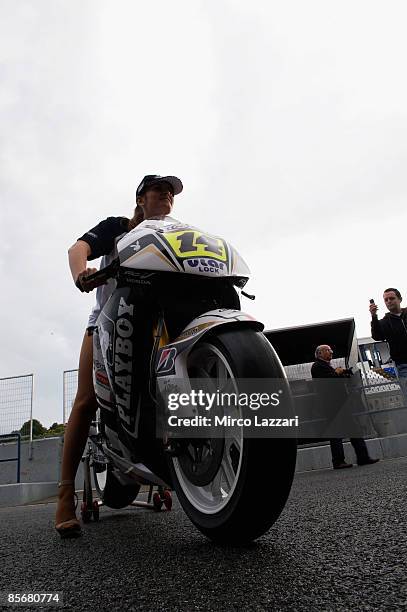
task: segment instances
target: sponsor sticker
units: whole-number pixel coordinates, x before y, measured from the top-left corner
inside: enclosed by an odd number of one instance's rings
[[[157,373],[160,374],[168,373],[173,371],[175,366],[175,359],[177,354],[177,350],[174,346],[169,348],[162,349],[157,367]]]
[[[166,232],[163,236],[169,244],[176,255],[180,258],[205,257],[216,260],[226,262],[227,258],[225,243],[222,239],[212,236],[203,233],[195,230],[185,230],[187,231]]]
[[[211,274],[215,276],[222,276],[226,271],[226,264],[218,261],[214,259],[200,258],[193,258],[184,260],[184,267],[185,271],[189,271],[196,274],[196,273]]]
[[[186,330],[185,330],[178,336],[177,340],[182,340],[195,335],[201,331],[213,325],[213,321],[209,323],[203,323]]]
[[[110,388],[109,381],[107,376],[104,372],[98,371],[95,373],[96,381],[102,385],[103,386]]]

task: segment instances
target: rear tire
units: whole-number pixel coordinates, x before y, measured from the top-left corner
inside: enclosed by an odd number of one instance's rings
[[[295,470],[297,446],[296,439],[256,438],[246,438],[242,432],[240,438],[234,435],[229,440],[225,436],[223,448],[219,442],[209,449],[207,475],[214,471],[210,463],[217,454],[218,471],[209,484],[200,487],[198,477],[195,484],[191,481],[199,470],[205,474],[205,470],[198,463],[193,470],[189,470],[188,461],[182,457],[171,457],[170,464],[175,490],[183,509],[198,529],[209,538],[220,543],[245,544],[263,535],[277,520],[285,505],[291,488]],[[224,330],[215,336],[205,337],[195,345],[188,357],[188,368],[191,378],[197,376],[194,370],[195,364],[201,376],[219,377],[219,372],[224,371],[226,378],[285,378],[284,370],[274,350],[263,334],[248,328]],[[258,503],[259,491],[268,490],[268,504]]]
[[[94,441],[93,443],[93,459],[92,463],[93,477],[96,490],[104,505],[114,509],[120,509],[125,507],[135,500],[141,487],[136,483],[129,485],[122,485],[118,480],[114,474],[111,466],[103,452]],[[101,412],[99,409],[97,416],[95,425],[97,434],[103,431],[103,425]]]
[[[140,485],[136,484],[127,485],[123,485],[118,481],[113,472],[111,466],[107,462],[106,469],[102,472],[98,472],[94,471],[94,476],[95,486],[104,505],[114,509],[121,509],[131,504],[136,498],[140,490]],[[102,483],[102,478],[104,479]]]

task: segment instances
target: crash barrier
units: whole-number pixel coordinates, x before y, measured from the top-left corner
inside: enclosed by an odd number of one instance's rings
[[[20,483],[21,467],[21,437],[20,433],[15,433],[13,434],[0,434],[0,441],[7,443],[11,440],[17,440],[17,457],[11,457],[0,459],[0,463],[17,461],[17,466],[16,483]]]
[[[295,411],[303,425],[300,432],[327,432],[315,437],[315,441],[324,440],[335,437],[363,437],[368,438],[393,436],[407,433],[407,409],[404,394],[401,385],[394,382],[384,382],[374,385],[364,385],[358,369],[355,374],[348,379],[339,379],[326,381],[326,379],[310,380],[293,380],[289,382],[294,401]],[[306,444],[311,441],[304,438],[301,442]],[[337,411],[332,411],[332,406],[337,406]],[[341,395],[343,400],[336,401]]]
[[[407,421],[406,398],[402,384],[397,378],[397,372],[379,373],[362,360],[356,337],[354,320],[350,318],[335,321],[269,331],[264,333],[276,351],[285,369],[292,393],[295,407],[298,411],[308,415],[313,415],[316,420],[323,418],[323,408],[317,391],[319,383],[311,377],[311,368],[315,358],[314,352],[318,345],[329,344],[336,358],[331,361],[331,366],[345,368],[352,371],[345,384],[350,401],[356,402],[353,412],[361,426],[365,437],[386,436],[407,433]],[[330,437],[320,438],[312,439],[303,439],[298,442],[305,444],[321,442]]]
[[[63,443],[63,439],[60,435],[60,437],[34,438],[32,443],[28,440],[21,439],[20,464],[20,483],[57,482],[60,478],[60,468],[62,456]],[[7,485],[16,484],[16,462],[0,462],[0,490],[2,485]],[[17,455],[16,450],[17,447],[16,440],[5,441],[0,438],[0,459],[7,459]],[[81,486],[81,481],[79,480],[77,485]]]
[[[32,419],[34,378],[33,374],[26,375],[9,377],[0,379],[0,434],[7,434],[19,432],[24,424],[27,423],[27,430],[21,433],[29,436],[32,441]]]
[[[406,433],[407,429],[406,424],[407,403],[406,388],[406,381],[398,378],[397,371],[389,375],[388,373],[384,376],[380,373],[366,367],[366,364],[360,363],[362,384],[360,388],[363,398],[364,404],[369,415],[374,429],[379,436],[388,436]]]
[[[65,370],[63,373],[63,423],[64,425],[68,422],[69,417],[76,394],[78,381],[78,369],[73,369],[71,370]]]

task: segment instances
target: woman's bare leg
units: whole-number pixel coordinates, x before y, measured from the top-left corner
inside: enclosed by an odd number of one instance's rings
[[[95,416],[97,406],[93,386],[92,374],[93,360],[93,338],[86,333],[83,340],[80,356],[78,378],[78,389],[66,429],[64,437],[64,442],[61,473],[61,481],[74,481],[79,464],[84,451],[91,423]],[[75,518],[74,486],[64,486],[59,489],[58,501],[56,512],[56,524]]]

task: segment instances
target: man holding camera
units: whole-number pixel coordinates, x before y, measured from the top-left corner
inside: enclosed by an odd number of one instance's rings
[[[383,318],[379,320],[377,314],[378,307],[372,299],[369,308],[372,317],[371,326],[371,335],[374,340],[383,341],[387,341],[390,349],[390,355],[397,367],[399,377],[407,378],[407,308],[401,308],[402,297],[399,290],[393,288],[389,288],[384,291],[383,298],[388,311]]]
[[[333,351],[329,345],[319,345],[315,351],[315,356],[316,360],[313,364],[311,370],[312,378],[346,378],[351,376],[351,371],[340,367],[334,368],[330,364],[333,355]],[[345,461],[344,449],[342,438],[334,438],[329,440],[331,449],[333,469],[351,468],[352,464]],[[349,438],[354,449],[357,459],[358,466],[375,464],[380,459],[373,459],[369,456],[366,444],[363,438]]]

